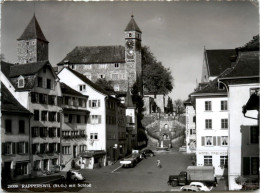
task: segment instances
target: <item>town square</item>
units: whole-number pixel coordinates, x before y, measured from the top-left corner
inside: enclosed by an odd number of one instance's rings
[[[259,189],[259,89],[259,5],[257,1],[220,1],[208,2],[204,1],[192,2],[181,1],[129,2],[71,2],[45,1],[17,2],[5,1],[1,6],[1,103],[1,189],[8,192],[33,191],[72,192],[113,192],[216,191],[242,191]]]

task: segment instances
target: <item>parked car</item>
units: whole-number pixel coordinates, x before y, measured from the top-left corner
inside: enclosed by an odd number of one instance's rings
[[[211,191],[213,187],[209,188],[203,183],[201,182],[192,182],[191,181],[190,186],[194,186],[199,188],[201,192],[202,191]]]
[[[146,149],[141,152],[145,154],[145,156],[153,157],[155,155],[153,151],[149,149]]]
[[[66,173],[66,177],[64,176],[63,175],[63,179],[66,179],[68,181],[84,181],[85,179],[79,171],[74,170],[70,170]]]
[[[200,190],[198,187],[187,185],[183,186],[179,189],[182,191],[186,191],[199,192]]]

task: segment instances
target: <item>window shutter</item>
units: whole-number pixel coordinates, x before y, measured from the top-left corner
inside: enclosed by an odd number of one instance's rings
[[[98,100],[98,107],[100,107],[100,100]]]
[[[29,151],[29,147],[28,142],[25,142],[25,153],[28,153]]]
[[[244,157],[243,160],[243,175],[250,175],[250,157]]]
[[[98,115],[98,123],[101,123],[101,115]]]
[[[89,106],[91,109],[91,100],[89,100]]]
[[[49,128],[48,133],[50,138],[51,136],[52,138],[52,128]]]
[[[201,138],[202,146],[205,146],[205,137],[203,137]]]
[[[221,137],[219,135],[217,138],[217,145],[220,146],[221,146]]]
[[[14,150],[16,150],[15,147],[15,142],[13,142],[12,145],[12,154],[19,153],[18,149],[19,147],[19,142],[16,143],[17,148],[17,152]]]
[[[5,155],[6,151],[5,153],[5,143],[2,143],[2,149],[1,147],[2,155]]]
[[[216,146],[216,136],[213,136],[213,146]]]

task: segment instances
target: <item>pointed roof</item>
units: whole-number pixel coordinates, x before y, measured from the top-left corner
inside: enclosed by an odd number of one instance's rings
[[[142,33],[142,32],[136,23],[134,19],[134,17],[132,14],[131,19],[127,26],[126,27],[125,31],[136,31]]]
[[[130,92],[129,85],[128,88],[125,101],[125,105],[127,108],[130,107],[134,107],[133,100],[132,102],[132,97]]]
[[[45,37],[37,20],[35,16],[36,15],[34,15],[31,20],[30,22],[25,29],[22,35],[16,40],[25,40],[36,39],[41,40],[48,43],[47,39]]]

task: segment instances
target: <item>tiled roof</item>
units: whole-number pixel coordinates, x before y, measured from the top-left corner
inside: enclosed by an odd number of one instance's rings
[[[49,61],[43,61],[41,62],[32,63],[24,64],[20,64],[11,66],[10,69],[9,77],[11,78],[13,77],[17,77],[21,75],[25,76],[26,75],[32,75],[37,73],[41,68],[47,64],[49,64]]]
[[[21,105],[14,97],[2,82],[1,84],[1,110],[2,112],[15,113],[20,113],[28,115],[32,113],[31,112]]]
[[[212,76],[218,76],[226,69],[231,67],[231,63],[230,58],[231,56],[236,55],[236,53],[234,49],[224,49],[222,50],[205,50],[206,57],[209,70],[209,75]]]
[[[131,19],[127,26],[126,27],[125,31],[136,31],[141,33],[142,32],[136,23],[133,17],[134,17],[132,14]]]
[[[62,94],[67,94],[77,96],[83,97],[87,97],[88,96],[84,95],[77,91],[73,89],[64,83],[61,82],[60,84],[61,88]]]
[[[10,78],[11,82],[15,88],[17,92],[18,91],[27,91],[33,89],[33,88],[35,84],[36,79],[36,75],[31,75],[27,76],[24,76],[24,87],[20,88],[18,86],[18,77],[12,78]]]
[[[9,78],[10,70],[11,66],[14,66],[15,64],[8,63],[3,61],[1,61],[1,70],[6,77]]]
[[[239,57],[235,65],[228,74],[227,74],[222,78],[227,78],[242,77],[259,76],[259,52],[257,51],[254,51],[250,52],[242,52]]]
[[[35,15],[34,15],[27,27],[25,29],[22,35],[16,40],[27,40],[36,39],[41,40],[48,43],[48,42],[44,35],[36,18]]]
[[[259,35],[255,36],[254,35],[253,39],[243,46],[235,49],[238,51],[243,51],[241,52],[250,51],[259,51]]]
[[[96,84],[94,83],[85,76],[82,74],[76,71],[69,68],[65,68],[67,69],[71,72],[76,76],[87,84],[89,85],[96,90],[104,94],[109,96],[109,93],[102,88]]]
[[[89,46],[91,47],[85,46],[77,46],[69,53],[67,55],[58,65],[63,65],[64,61],[68,60],[70,64],[85,64],[104,63],[120,63],[125,62],[125,48],[122,46]]]

